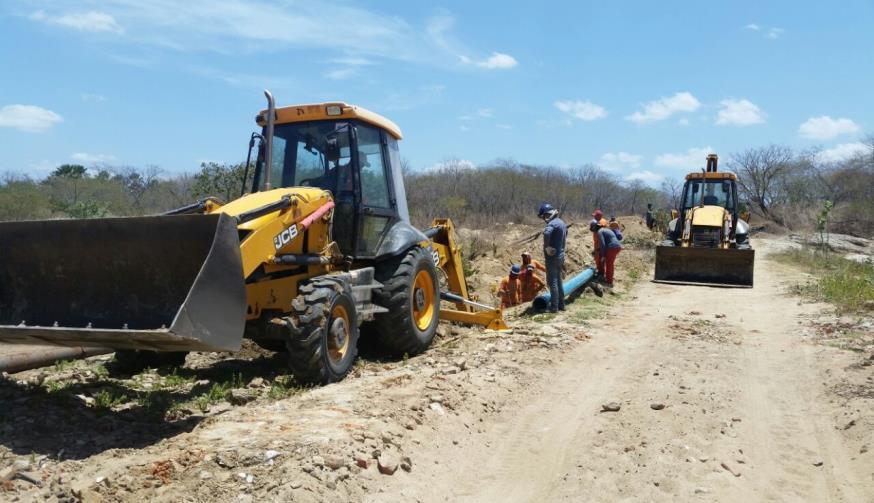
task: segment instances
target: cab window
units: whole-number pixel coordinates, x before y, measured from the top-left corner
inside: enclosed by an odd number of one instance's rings
[[[358,125],[358,148],[362,194],[362,202],[364,206],[387,209],[391,207],[388,189],[388,181],[386,175],[380,130],[366,125]]]

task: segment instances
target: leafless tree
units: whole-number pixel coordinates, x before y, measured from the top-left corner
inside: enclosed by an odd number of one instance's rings
[[[753,148],[731,155],[729,162],[729,167],[738,174],[738,182],[744,195],[748,198],[751,204],[760,211],[763,216],[774,219],[771,209],[772,205],[782,202],[785,195],[785,181],[790,174],[793,166],[794,154],[790,148],[778,145],[771,145],[765,147]]]
[[[679,208],[681,204],[682,191],[683,187],[683,181],[673,177],[669,177],[662,181],[661,185],[661,189],[668,199],[671,207],[674,208]]]

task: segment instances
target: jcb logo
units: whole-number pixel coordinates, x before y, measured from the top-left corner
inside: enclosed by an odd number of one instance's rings
[[[274,237],[274,245],[276,250],[278,250],[287,244],[292,240],[298,235],[298,230],[296,224],[290,227]]]
[[[435,267],[439,267],[440,262],[440,258],[439,254],[437,250],[432,250],[432,256],[434,263]]]

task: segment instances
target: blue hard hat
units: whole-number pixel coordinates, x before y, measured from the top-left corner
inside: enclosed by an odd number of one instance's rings
[[[540,207],[538,212],[538,216],[542,218],[546,214],[555,210],[553,206],[549,203],[543,203]]]
[[[513,264],[510,270],[510,274],[513,275],[518,275],[521,273],[521,269],[519,265],[515,264]]]

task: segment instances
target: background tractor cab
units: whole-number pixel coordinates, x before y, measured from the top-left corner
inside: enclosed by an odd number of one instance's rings
[[[686,176],[681,203],[679,210],[672,210],[672,219],[669,225],[669,239],[676,244],[695,247],[730,247],[733,242],[740,248],[748,247],[748,236],[749,232],[748,215],[739,211],[739,205],[736,176],[733,172],[718,172],[718,158],[714,153],[707,156],[707,168],[698,173],[690,173]],[[700,232],[690,232],[688,242],[683,245],[686,222]],[[724,218],[726,211],[730,219],[727,223]],[[722,229],[724,223],[728,224],[726,229]]]

